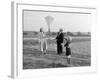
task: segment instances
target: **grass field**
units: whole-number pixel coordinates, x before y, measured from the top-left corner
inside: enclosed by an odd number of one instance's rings
[[[50,68],[65,67],[73,67],[86,66],[90,66],[91,64],[91,39],[88,37],[76,37],[76,38],[74,37],[71,44],[72,55],[71,62],[70,66],[68,63],[67,65],[67,62],[65,54],[65,48],[63,48],[63,54],[59,55],[57,55],[56,50],[56,44],[55,40],[49,39],[48,39],[47,43],[48,41],[48,49],[46,55],[42,54],[40,50],[39,44],[37,39],[31,38],[24,38],[23,41],[23,46],[24,44],[23,49],[23,69],[31,69],[46,68]]]

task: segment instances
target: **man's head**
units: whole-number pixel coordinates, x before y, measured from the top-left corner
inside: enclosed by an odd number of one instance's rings
[[[59,31],[59,32],[63,32],[63,31],[62,27]]]

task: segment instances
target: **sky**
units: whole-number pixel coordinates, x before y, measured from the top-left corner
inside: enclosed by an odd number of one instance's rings
[[[54,32],[58,32],[60,28],[62,28],[64,32],[70,31],[71,32],[91,32],[91,19],[92,21],[91,16],[91,14],[87,14],[71,13],[65,13],[53,12],[37,11],[24,11],[23,21],[24,20],[23,26],[23,30],[26,31],[39,31],[41,27],[45,30],[43,31],[48,31],[48,26],[45,19],[46,16],[50,16],[53,17],[53,20],[50,26],[50,30]]]

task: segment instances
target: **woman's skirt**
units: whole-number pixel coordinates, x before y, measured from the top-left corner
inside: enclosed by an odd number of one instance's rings
[[[43,51],[47,50],[47,41],[45,40],[41,40],[40,43],[40,47],[41,51]]]

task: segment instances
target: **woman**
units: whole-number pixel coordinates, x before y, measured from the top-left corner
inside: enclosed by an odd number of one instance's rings
[[[40,49],[44,55],[45,53],[46,55],[47,46],[47,42],[46,35],[43,30],[44,29],[40,28],[39,40],[40,44]]]

